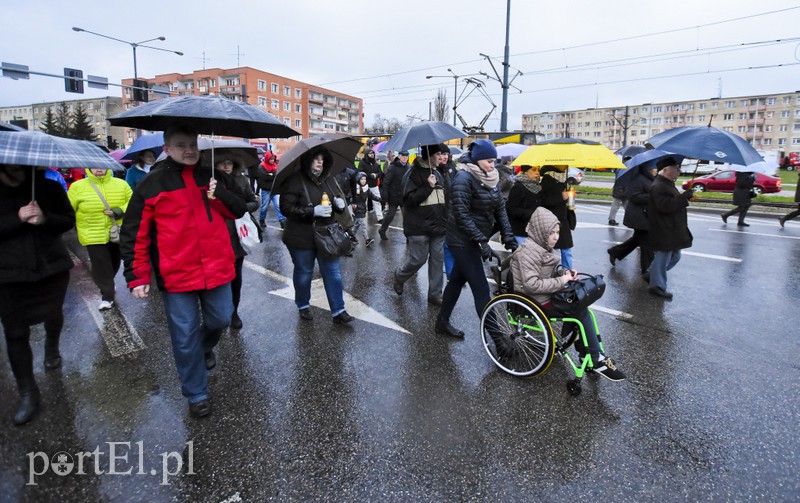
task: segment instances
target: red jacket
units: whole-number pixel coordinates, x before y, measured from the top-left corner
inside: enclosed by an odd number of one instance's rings
[[[211,172],[208,168],[183,165],[168,157],[164,162],[157,164],[148,176],[138,184],[129,203],[121,231],[120,245],[125,277],[130,288],[151,283],[151,272],[155,269],[158,287],[172,293],[213,289],[231,281],[235,277],[234,264],[235,258],[225,218],[234,219],[246,214],[246,204],[229,176],[218,172],[215,199],[208,199],[206,194]]]

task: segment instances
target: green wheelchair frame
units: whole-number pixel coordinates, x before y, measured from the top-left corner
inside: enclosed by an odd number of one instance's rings
[[[480,323],[483,345],[492,361],[503,371],[516,377],[531,378],[542,374],[547,371],[556,354],[567,359],[575,377],[567,382],[567,389],[571,395],[576,396],[581,393],[581,381],[586,372],[594,367],[594,363],[588,351],[582,359],[574,359],[567,351],[580,336],[584,348],[588,348],[584,326],[578,319],[571,317],[548,317],[540,305],[530,298],[513,292],[507,281],[507,273],[498,259],[498,266],[491,266],[497,286],[496,294],[484,308],[481,316]],[[588,310],[597,335],[601,350],[604,350],[594,311]],[[560,335],[556,335],[553,324],[561,324]]]

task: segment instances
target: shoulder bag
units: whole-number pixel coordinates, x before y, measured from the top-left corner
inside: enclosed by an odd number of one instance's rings
[[[353,245],[350,238],[338,221],[330,224],[318,224],[315,220],[312,226],[314,238],[315,247],[319,255],[324,258],[330,258],[343,256],[351,253]],[[313,204],[309,195],[305,181],[303,181],[303,186],[308,202]]]
[[[112,224],[109,233],[109,241],[115,243],[119,243],[120,235],[120,228],[116,221],[116,217],[111,216]],[[112,211],[109,205],[104,197],[97,187],[91,179],[89,179],[89,182],[97,194],[107,210]]]

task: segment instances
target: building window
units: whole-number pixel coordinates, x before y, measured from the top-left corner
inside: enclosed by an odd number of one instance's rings
[[[290,86],[288,86],[284,85],[283,90],[284,95],[286,96],[290,96],[291,94],[291,90]]]
[[[266,81],[262,80],[258,80],[258,90],[261,91],[266,91],[267,88],[266,83],[267,85]]]
[[[789,116],[789,111],[785,110],[781,112],[781,118],[788,118]]]
[[[279,93],[279,87],[277,83],[271,83],[271,92],[276,94]]]
[[[704,122],[706,118],[706,116],[704,115],[699,115],[701,116],[697,116],[699,117],[697,118],[699,122]]]
[[[779,132],[786,132],[788,128],[787,129],[787,125],[783,124],[781,125],[779,125]]]
[[[724,114],[723,116],[723,120],[733,120],[733,114]]]
[[[711,108],[718,108],[718,103],[716,102],[712,102],[711,106],[713,107]]]
[[[773,130],[773,126],[771,125],[766,125],[765,128],[765,132],[772,132]]]
[[[746,131],[746,127],[744,126],[739,126],[738,128],[738,132],[740,133],[744,133]]]
[[[725,108],[733,108],[735,105],[735,101],[730,100],[725,102]]]
[[[769,119],[773,118],[774,116],[774,111],[770,111],[766,113],[766,117]]]
[[[767,139],[763,139],[762,144],[763,145],[767,146],[772,144],[772,139],[766,138]]]
[[[298,88],[295,88],[295,98],[298,99],[302,99],[302,89]]]
[[[288,117],[284,117],[283,121],[286,126],[290,126],[291,122],[291,119]]]
[[[645,129],[641,129],[639,132],[639,134],[643,136],[646,135],[646,131]]]
[[[263,108],[267,107],[267,98],[259,96],[258,99],[258,106]]]
[[[209,79],[209,87],[212,88],[216,87],[216,80],[214,79]]]
[[[793,131],[797,132],[800,131],[800,123],[794,123],[793,130]]]
[[[295,119],[295,128],[300,128],[302,127],[302,123],[301,119]]]
[[[739,116],[739,120],[743,120],[747,118],[746,114],[744,113],[740,113]]]
[[[302,113],[302,105],[300,104],[295,104],[295,113],[299,113],[298,114]]]
[[[741,100],[740,102],[740,106],[748,106],[749,104],[749,100]]]
[[[778,145],[780,146],[784,146],[786,144],[786,140],[785,138],[782,138],[778,139]]]
[[[94,104],[93,102],[89,102],[87,105],[87,109],[89,110],[93,110],[94,108]]]
[[[793,138],[792,141],[792,145],[800,145],[800,138]]]
[[[290,111],[291,109],[291,103],[287,101],[284,101],[283,104],[283,110],[286,111]]]
[[[280,107],[279,102],[280,101],[276,99],[272,99],[271,102],[272,109],[278,110]]]
[[[662,106],[654,106],[653,109],[653,113],[658,113],[662,112]]]
[[[706,108],[706,104],[704,103],[700,103],[698,106],[700,110],[704,110]]]
[[[769,105],[774,105],[776,101],[776,99],[774,98],[767,98],[767,100],[766,104]]]

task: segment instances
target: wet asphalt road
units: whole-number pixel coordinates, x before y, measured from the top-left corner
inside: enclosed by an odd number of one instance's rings
[[[452,321],[468,334],[463,342],[433,334],[436,310],[426,305],[426,271],[408,283],[402,298],[391,291],[391,276],[405,249],[400,228],[391,229],[389,239],[342,261],[348,311],[359,317],[349,328],[331,324],[324,296],[317,287],[313,322],[299,321],[287,281],[291,274],[290,261],[274,219],[266,234],[268,239],[246,262],[241,312],[245,329],[224,336],[217,350],[218,364],[209,377],[214,411],[204,420],[190,418],[178,383],[159,295],[143,302],[131,298],[118,275],[118,307],[103,315],[95,309],[100,298],[88,275],[85,251],[72,242],[77,260],[65,306],[66,322],[62,338],[63,369],[44,373],[42,327],[33,332],[36,376],[42,390],[42,410],[33,422],[18,429],[9,420],[17,398],[7,359],[0,360],[0,500],[5,501],[403,501],[797,501],[800,497],[800,439],[794,430],[800,418],[795,307],[800,299],[800,225],[793,222],[781,231],[774,218],[751,217],[746,233],[721,222],[717,213],[692,213],[689,220],[696,242],[668,278],[673,302],[650,297],[639,275],[636,252],[612,269],[604,249],[628,236],[626,229],[606,227],[608,206],[580,202],[574,262],[580,270],[605,274],[608,286],[597,313],[607,350],[629,377],[623,384],[586,377],[580,397],[567,394],[568,367],[558,358],[545,376],[525,381],[506,376],[494,368],[482,347],[469,289],[463,292]],[[67,475],[58,475],[58,451],[75,463]],[[78,474],[78,452],[94,452],[84,457],[82,474]],[[112,444],[118,457],[110,463]]]

